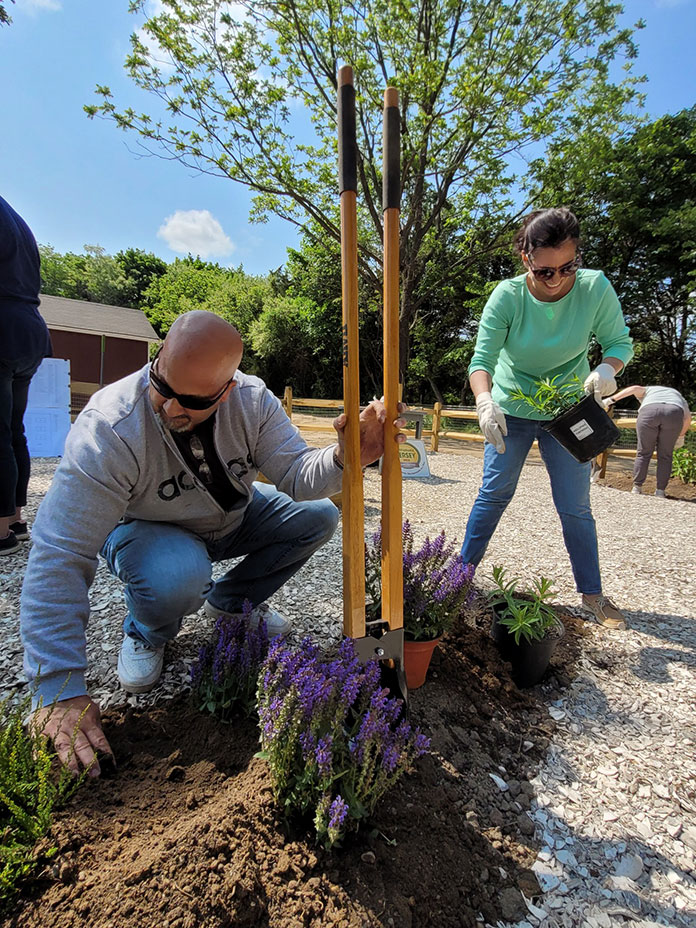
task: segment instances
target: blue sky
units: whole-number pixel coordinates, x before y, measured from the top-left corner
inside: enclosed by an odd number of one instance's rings
[[[93,101],[96,83],[110,85],[117,103],[126,104],[138,98],[121,65],[129,49],[128,37],[138,23],[127,11],[128,0],[19,0],[8,8],[14,23],[0,29],[0,114],[0,193],[27,219],[39,242],[51,244],[60,252],[81,252],[85,244],[99,244],[112,254],[131,245],[155,252],[168,261],[191,250],[223,264],[242,265],[250,273],[263,273],[284,263],[287,247],[298,243],[290,225],[274,218],[264,225],[248,223],[249,196],[239,185],[227,180],[198,175],[178,164],[135,154],[135,138],[118,131],[111,122],[87,119],[81,107]],[[638,35],[640,51],[635,70],[650,79],[644,87],[648,115],[657,116],[693,105],[696,100],[696,0],[626,0],[624,20],[631,23],[642,17],[648,25]]]

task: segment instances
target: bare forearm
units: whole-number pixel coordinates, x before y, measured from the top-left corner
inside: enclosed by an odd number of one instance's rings
[[[638,385],[633,385],[623,389],[610,397],[613,404],[620,400],[632,396],[637,396],[640,400],[644,394],[644,388]]]
[[[490,392],[492,387],[492,379],[489,373],[486,370],[480,369],[472,372],[470,376],[470,385],[475,398],[482,392]]]

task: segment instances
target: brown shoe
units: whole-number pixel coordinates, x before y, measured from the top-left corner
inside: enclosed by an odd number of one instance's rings
[[[622,612],[617,608],[613,602],[602,594],[588,595],[582,594],[582,608],[593,615],[597,622],[604,627],[611,629],[622,630],[627,627],[626,619]]]

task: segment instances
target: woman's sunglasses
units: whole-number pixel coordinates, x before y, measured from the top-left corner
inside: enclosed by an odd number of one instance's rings
[[[150,368],[149,377],[150,383],[158,393],[166,399],[175,399],[184,408],[196,411],[206,410],[218,402],[234,379],[234,375],[214,397],[204,397],[193,395],[178,394],[155,372],[155,364],[159,356],[159,350],[153,359]]]
[[[532,264],[531,256],[527,254],[527,258],[529,265],[529,269],[536,279],[545,280],[549,280],[553,278],[557,272],[561,278],[572,276],[582,264],[581,254],[579,252],[573,260],[559,267],[541,267],[535,268]]]

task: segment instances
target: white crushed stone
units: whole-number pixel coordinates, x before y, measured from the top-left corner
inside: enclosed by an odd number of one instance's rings
[[[696,615],[696,506],[692,503],[637,496],[593,484],[591,494],[597,526],[605,592],[626,611],[630,628],[625,632],[609,632],[592,625],[582,646],[579,673],[561,698],[548,706],[558,728],[534,783],[536,794],[530,813],[541,848],[535,868],[547,891],[530,902],[523,926],[558,928],[667,925],[688,928],[696,927]],[[578,600],[543,464],[531,462],[524,468],[516,495],[503,518],[476,577],[486,585],[493,564],[500,564],[526,581],[540,574],[553,578],[559,604],[573,608]],[[187,687],[187,668],[212,625],[202,614],[186,618],[180,636],[169,647],[162,685],[151,694],[127,697],[118,689],[115,668],[124,611],[120,586],[101,562],[91,592],[93,610],[88,632],[91,692],[104,706],[156,704]],[[442,453],[429,456],[432,478],[404,482],[404,516],[411,520],[417,538],[443,530],[460,540],[482,476],[480,456]],[[325,644],[339,639],[341,631],[341,531],[273,598],[272,605],[294,621],[293,639],[310,634]],[[0,656],[0,696],[24,690],[17,607],[27,553],[0,559],[0,618],[3,646]],[[55,470],[55,459],[34,460],[28,510],[30,522]],[[365,480],[366,525],[375,528],[379,516],[380,484],[376,469],[368,469]],[[224,572],[224,565],[216,565],[215,576]]]

